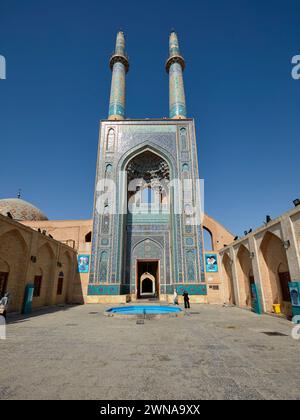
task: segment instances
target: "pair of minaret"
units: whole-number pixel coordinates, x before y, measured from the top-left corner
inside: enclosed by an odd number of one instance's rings
[[[180,52],[177,34],[173,30],[170,35],[169,44],[169,57],[166,63],[166,69],[169,74],[169,117],[172,119],[183,119],[187,118],[184,86],[183,79],[183,73],[185,66],[185,61]],[[109,120],[121,120],[125,119],[125,76],[129,69],[129,61],[125,51],[125,40],[123,31],[119,31],[117,35],[115,51],[110,60],[110,65],[112,72],[111,90],[109,108]]]

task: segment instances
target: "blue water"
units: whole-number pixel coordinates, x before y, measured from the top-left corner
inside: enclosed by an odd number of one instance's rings
[[[144,306],[140,305],[142,306],[133,306],[123,307],[111,308],[106,312],[111,313],[127,315],[138,315],[149,314],[156,315],[172,313],[179,313],[183,311],[179,308],[178,307],[160,306]]]

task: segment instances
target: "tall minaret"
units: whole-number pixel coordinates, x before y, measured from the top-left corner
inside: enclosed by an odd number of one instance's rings
[[[125,42],[124,33],[120,30],[117,35],[115,51],[110,60],[110,67],[112,71],[111,91],[110,95],[109,112],[108,120],[123,120],[125,117],[125,75],[129,69],[129,62],[125,50]]]
[[[183,77],[183,72],[185,68],[185,59],[181,56],[179,46],[177,34],[173,30],[170,35],[169,44],[169,57],[166,63],[166,69],[169,74],[169,117],[172,119],[184,119],[187,117],[185,95]]]

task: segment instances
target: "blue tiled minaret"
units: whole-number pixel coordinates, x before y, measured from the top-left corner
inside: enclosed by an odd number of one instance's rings
[[[110,65],[112,72],[111,91],[110,95],[109,112],[108,120],[124,120],[125,116],[125,76],[129,69],[129,62],[125,50],[125,39],[123,31],[119,31],[117,35],[115,51],[110,60]]]
[[[166,69],[169,74],[169,117],[172,119],[184,119],[187,117],[185,95],[183,77],[183,73],[185,66],[185,59],[181,56],[179,46],[177,34],[173,30],[170,35],[169,44],[169,57],[166,64]]]

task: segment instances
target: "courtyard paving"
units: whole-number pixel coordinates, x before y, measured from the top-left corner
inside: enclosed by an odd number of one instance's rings
[[[146,319],[144,325],[138,325],[135,319],[108,318],[104,316],[105,305],[85,305],[43,309],[26,318],[22,316],[9,316],[7,330],[7,340],[0,340],[0,399],[161,399],[300,399],[300,340],[291,339],[292,323],[266,315],[260,317],[250,312],[236,308],[207,305],[195,305],[183,318]],[[264,332],[278,332],[284,334],[280,336],[267,336]]]

